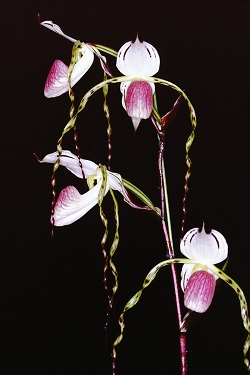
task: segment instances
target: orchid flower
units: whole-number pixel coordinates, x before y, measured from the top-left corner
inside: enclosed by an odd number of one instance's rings
[[[94,55],[97,55],[100,60],[102,67],[108,75],[112,75],[111,74],[106,64],[106,58],[100,54],[97,48],[89,43],[82,43],[64,33],[59,26],[55,24],[51,21],[44,21],[39,24],[53,31],[67,39],[73,42],[77,50],[77,54],[73,54],[75,61],[73,61],[73,69],[71,73],[68,66],[65,63],[58,59],[55,60],[51,68],[46,80],[45,84],[44,93],[45,97],[50,98],[59,96],[68,91],[69,91],[69,78],[70,80],[70,86],[73,87],[82,77],[90,68],[94,60]],[[107,52],[113,51],[107,48],[104,50]]]
[[[79,160],[78,157],[67,150],[63,150],[60,156],[60,165],[64,166],[72,173],[82,179],[82,168],[86,177],[89,191],[81,195],[74,186],[67,186],[60,192],[54,208],[54,215],[53,217],[55,226],[61,226],[68,225],[76,221],[86,214],[88,211],[98,203],[99,192],[103,181],[103,175],[101,167],[91,161],[82,159]],[[124,200],[131,206],[138,209],[149,209],[154,210],[158,215],[159,213],[150,201],[146,199],[146,196],[141,196],[142,200],[146,202],[147,206],[139,206],[132,201],[124,185],[125,185],[134,193],[136,188],[125,180],[123,180],[119,174],[108,171],[106,171],[106,178],[107,180],[105,196],[110,189],[119,191],[123,196]],[[58,160],[58,151],[47,155],[42,159],[37,158],[40,163],[56,163]],[[139,195],[141,190],[137,189]]]
[[[160,269],[166,266],[170,266],[174,264],[184,264],[181,273],[182,278],[181,285],[184,292],[184,304],[189,309],[201,313],[206,311],[210,304],[213,298],[216,280],[219,278],[225,281],[236,293],[240,302],[241,314],[244,327],[248,334],[243,347],[244,362],[248,371],[250,370],[250,362],[247,356],[248,351],[250,347],[250,322],[247,303],[244,293],[237,283],[223,271],[214,265],[226,259],[228,254],[228,246],[226,241],[222,234],[214,229],[207,234],[203,226],[201,231],[197,228],[193,228],[186,233],[181,242],[181,252],[189,258],[174,258],[163,261],[157,264],[149,271],[144,280],[141,289],[132,296],[123,309],[119,317],[118,322],[120,326],[120,332],[113,344],[112,356],[116,359],[116,348],[123,339],[125,326],[124,315],[127,311],[135,306],[141,298],[143,290],[149,286],[155,278]],[[182,332],[186,332],[187,328],[184,317],[180,330]]]
[[[60,60],[56,59],[53,64],[50,70],[45,83],[44,92],[45,97],[50,98],[56,97],[61,95],[64,93],[69,91],[69,86],[68,75],[69,67]],[[90,50],[86,46],[82,46],[81,53],[82,51],[82,56],[76,63],[72,72],[70,84],[72,88],[82,77],[85,74],[92,64],[94,59],[94,56]]]
[[[160,64],[160,59],[157,50],[150,44],[146,42],[140,42],[138,35],[135,42],[130,41],[123,45],[118,52],[116,66],[121,73],[131,78],[131,80],[124,82],[122,82],[120,87],[122,94],[122,105],[132,119],[133,125],[136,131],[141,119],[146,119],[150,117],[153,107],[153,95],[155,91],[155,85],[151,82],[147,82],[147,77],[154,75],[158,72]]]
[[[182,268],[181,275],[182,278],[181,283],[182,290],[184,291],[184,303],[187,308],[198,313],[202,313],[206,311],[210,305],[212,301],[218,277],[205,265],[210,264],[216,264],[225,260],[228,255],[228,246],[226,241],[222,234],[213,229],[210,233],[206,233],[203,225],[201,232],[198,228],[193,228],[186,233],[180,244],[180,250],[187,258],[200,260],[200,264],[184,264]]]

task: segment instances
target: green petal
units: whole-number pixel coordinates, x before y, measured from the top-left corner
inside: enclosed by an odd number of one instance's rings
[[[241,311],[241,315],[242,317],[244,327],[248,333],[248,334],[247,338],[243,347],[244,361],[244,362],[249,373],[250,373],[250,363],[248,359],[246,356],[249,349],[250,343],[250,320],[249,318],[247,302],[244,294],[242,290],[236,282],[221,270],[215,266],[213,265],[207,265],[208,268],[217,276],[223,280],[230,286],[233,288],[237,295],[239,299]]]
[[[164,267],[168,265],[175,264],[200,264],[200,260],[194,259],[174,258],[159,263],[154,267],[150,271],[145,278],[141,289],[128,301],[119,317],[120,333],[113,344],[113,348],[112,352],[113,362],[116,358],[116,346],[122,341],[124,333],[125,326],[124,317],[125,312],[135,306],[138,302],[141,296],[144,289],[149,286],[156,276],[159,270]],[[248,334],[247,338],[243,347],[244,361],[248,372],[250,373],[250,362],[246,356],[249,349],[250,343],[250,321],[248,315],[248,311],[247,302],[243,292],[237,283],[231,278],[218,268],[210,264],[205,265],[217,276],[223,280],[234,289],[238,296],[240,302],[241,312],[244,328],[247,330]]]
[[[137,187],[130,182],[122,178],[122,181],[125,188],[126,188],[136,196],[148,207],[152,210],[159,216],[161,216],[161,214],[159,208],[155,207],[151,200],[148,198],[146,194],[145,194]]]

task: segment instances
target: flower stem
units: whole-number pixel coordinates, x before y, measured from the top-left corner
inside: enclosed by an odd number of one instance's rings
[[[160,183],[161,205],[161,219],[162,227],[165,239],[166,247],[166,258],[172,259],[175,257],[174,252],[170,219],[170,212],[168,200],[167,187],[166,176],[163,156],[165,147],[165,134],[159,134],[159,145],[158,164]],[[177,314],[179,329],[180,330],[182,323],[182,314],[181,309],[180,294],[179,283],[175,264],[171,264],[172,277],[173,281],[175,297]],[[181,331],[179,337],[180,349],[181,371],[181,375],[187,375],[187,362],[186,339],[186,334]],[[166,219],[167,217],[167,225],[166,223]]]

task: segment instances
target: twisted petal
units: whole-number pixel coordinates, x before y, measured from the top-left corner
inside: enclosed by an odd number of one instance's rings
[[[78,191],[74,186],[68,186],[61,191],[56,202],[54,210],[54,226],[61,226],[68,225],[76,221],[86,214],[88,211],[98,203],[98,195],[101,185],[101,180],[95,186],[86,193],[81,195]]]
[[[190,278],[186,287],[184,295],[184,304],[187,308],[191,310],[199,313],[203,313],[207,310],[211,303],[213,298],[216,284],[216,280],[213,274],[203,270],[200,270],[193,273]]]
[[[140,42],[137,36],[135,42],[130,41],[126,43],[122,46],[118,52],[116,65],[119,71],[123,74],[128,76],[133,75],[131,76],[146,77],[151,76],[157,73],[159,69],[160,65],[160,58],[156,49],[150,44],[146,42]]]
[[[226,241],[222,234],[214,229],[208,234],[205,232],[204,225],[201,231],[199,231],[199,228],[194,228],[188,231],[183,238],[180,245],[180,249],[183,254],[188,258],[193,259],[199,259],[201,264],[207,264],[205,263],[215,264],[220,262],[226,259],[228,254],[228,246]]]
[[[45,97],[49,98],[56,97],[61,95],[69,90],[68,75],[68,66],[64,64],[61,60],[55,60],[51,68],[48,76],[45,83],[44,93]],[[80,59],[75,65],[71,77],[71,87],[73,87],[82,77],[88,70],[91,66],[93,62],[94,58],[94,53],[85,45],[82,49],[83,56]]]

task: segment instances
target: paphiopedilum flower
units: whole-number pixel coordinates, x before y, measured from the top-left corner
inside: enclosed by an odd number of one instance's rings
[[[123,309],[119,317],[120,333],[114,342],[112,355],[116,357],[116,347],[122,341],[125,327],[124,318],[125,313],[136,305],[141,298],[143,290],[149,286],[156,277],[157,273],[165,266],[170,266],[174,264],[183,264],[182,275],[182,287],[184,290],[184,301],[187,308],[200,313],[205,312],[209,305],[213,297],[216,279],[219,278],[227,283],[236,293],[239,299],[243,324],[248,334],[243,347],[244,362],[249,373],[250,371],[250,362],[247,356],[248,351],[250,347],[250,322],[247,303],[244,293],[238,284],[222,270],[213,265],[226,259],[228,252],[228,246],[226,241],[222,234],[213,229],[210,233],[206,233],[203,227],[201,232],[198,228],[194,228],[188,231],[181,242],[181,251],[188,258],[176,258],[168,259],[157,264],[150,270],[143,281],[141,289],[132,296]],[[181,332],[186,332],[188,328],[184,316],[180,329]]]
[[[131,77],[131,80],[121,83],[122,101],[122,105],[132,119],[135,130],[136,130],[141,120],[149,118],[151,114],[153,106],[153,95],[155,91],[155,84],[147,81],[147,77],[152,76],[158,72],[160,64],[160,58],[156,49],[150,44],[146,42],[140,42],[138,35],[135,42],[130,41],[123,45],[118,52],[116,65],[119,71],[126,76]]]
[[[69,73],[69,68],[62,60],[56,59],[53,63],[50,70],[45,83],[44,92],[45,97],[50,98],[56,97],[61,95],[69,91],[69,76],[68,71]],[[70,84],[72,88],[82,77],[88,70],[92,64],[94,59],[93,53],[84,45],[82,48],[82,56],[79,61],[77,61],[72,72]]]
[[[68,91],[69,91],[69,67],[65,63],[58,59],[56,59],[53,64],[48,75],[45,83],[44,92],[45,97],[50,98],[59,96]],[[72,88],[82,77],[88,70],[91,66],[94,60],[94,53],[92,47],[85,43],[81,43],[81,48],[80,52],[81,56],[78,61],[76,61],[71,75],[70,82]],[[55,24],[51,21],[42,21],[41,25],[53,31],[75,43],[78,41],[70,37],[64,33],[59,26]]]
[[[103,180],[103,168],[91,161],[83,159],[79,160],[77,156],[67,150],[63,150],[60,156],[60,164],[66,168],[77,177],[82,178],[83,176],[82,169],[86,178],[89,189],[86,193],[82,194],[73,186],[67,186],[61,191],[55,204],[53,217],[55,226],[61,226],[68,225],[76,221],[86,214],[88,211],[98,203],[99,194]],[[119,191],[127,203],[134,208],[155,210],[159,214],[154,206],[149,204],[149,206],[140,206],[134,203],[124,185],[122,178],[119,173],[114,173],[110,171],[105,172],[106,183],[105,196],[110,189]],[[43,163],[55,163],[58,159],[58,151],[47,155],[42,159],[36,158]],[[135,188],[133,184],[131,188]]]
[[[55,24],[51,21],[44,21],[39,24],[53,31],[74,43],[78,50],[76,55],[72,55],[76,57],[76,61],[73,61],[74,64],[72,72],[69,72],[69,67],[65,63],[58,59],[55,60],[46,79],[44,91],[44,95],[48,98],[56,97],[61,95],[69,90],[69,78],[70,80],[70,86],[73,87],[83,76],[87,72],[91,66],[94,60],[94,55],[98,56],[101,63],[103,69],[110,75],[110,72],[107,66],[105,57],[101,55],[97,48],[93,45],[89,43],[82,43],[64,33],[59,26]]]
[[[181,273],[181,286],[184,292],[184,303],[187,308],[198,313],[202,313],[206,311],[210,305],[212,301],[216,285],[216,280],[218,277],[206,266],[208,265],[220,263],[226,259],[228,255],[228,246],[226,241],[222,234],[212,228],[211,233],[206,233],[204,225],[201,231],[197,228],[193,228],[186,233],[181,242],[180,247],[181,252],[189,259],[196,259],[201,262],[198,264],[184,264]]]

